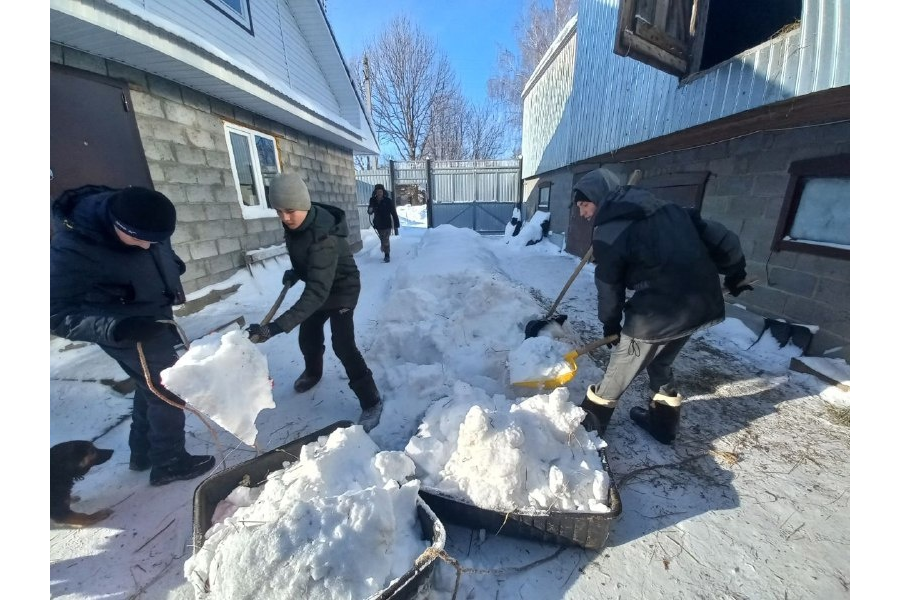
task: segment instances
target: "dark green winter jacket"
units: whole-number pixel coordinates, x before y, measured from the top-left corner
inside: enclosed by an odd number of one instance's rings
[[[285,227],[285,243],[293,269],[301,281],[306,283],[298,302],[273,321],[286,332],[297,326],[317,311],[344,308],[355,308],[361,291],[360,274],[352,254],[348,240],[349,230],[343,209],[313,201],[310,211],[301,226],[294,230]]]
[[[698,211],[685,208],[659,198],[649,191],[638,187],[624,186],[609,190],[598,174],[590,172],[573,187],[598,203],[592,239],[595,263],[595,282],[598,292],[598,316],[604,326],[604,335],[621,332],[640,341],[660,343],[683,337],[699,329],[723,321],[725,314],[720,275],[745,274],[745,260],[738,236],[719,223],[701,218]],[[633,290],[633,295],[626,301],[626,289]]]

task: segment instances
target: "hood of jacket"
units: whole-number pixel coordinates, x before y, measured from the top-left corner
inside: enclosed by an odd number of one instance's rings
[[[312,201],[310,210],[306,219],[296,230],[292,230],[283,225],[286,235],[311,231],[316,232],[316,239],[325,235],[331,235],[345,238],[349,237],[349,227],[347,223],[345,212],[338,207]]]
[[[120,191],[106,186],[89,185],[66,191],[54,200],[51,206],[52,229],[53,233],[64,230],[73,230],[85,237],[100,243],[109,244],[120,243],[113,229],[109,214],[108,204],[109,198]]]

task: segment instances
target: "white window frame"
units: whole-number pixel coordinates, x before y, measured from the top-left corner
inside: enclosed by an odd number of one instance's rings
[[[277,212],[273,209],[268,207],[262,171],[256,146],[254,136],[264,138],[272,141],[275,153],[275,162],[278,173],[282,173],[278,145],[274,137],[258,131],[230,123],[224,122],[225,135],[236,194],[236,198],[245,219],[251,219],[277,217]],[[251,172],[255,186],[258,191],[260,204],[255,206],[248,206],[244,204],[240,187],[240,183],[234,151],[231,141],[232,132],[247,138],[250,146]]]

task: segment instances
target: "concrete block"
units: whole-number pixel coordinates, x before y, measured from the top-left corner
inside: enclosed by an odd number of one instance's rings
[[[189,223],[192,222],[206,222],[207,216],[204,205],[198,204],[189,204],[180,205],[177,210],[179,222]]]
[[[198,184],[197,173],[197,167],[185,166],[177,164],[169,164],[164,167],[165,180],[173,183],[190,184]]]
[[[202,241],[200,242],[193,242],[188,244],[192,261],[193,260],[198,260],[218,255],[217,245],[215,241]]]
[[[234,106],[215,98],[210,98],[210,110],[212,114],[218,115],[233,120],[234,118]]]
[[[180,145],[175,145],[174,148],[176,161],[183,165],[206,165],[206,155],[204,151],[190,146]]]
[[[127,65],[113,61],[107,61],[107,69],[109,77],[119,80],[124,81],[128,83],[132,94],[136,91],[147,92],[149,89],[147,81],[147,74],[143,71]]]
[[[182,92],[183,102],[190,108],[207,113],[211,113],[210,99],[207,95],[187,87],[183,87]]]
[[[162,182],[167,181],[167,177],[165,175],[165,170],[161,163],[151,162],[147,164],[151,180],[154,182],[154,190],[156,187],[156,182]]]
[[[742,174],[718,178],[716,188],[717,194],[725,196],[745,196],[751,193],[753,182],[753,175]]]
[[[163,141],[158,141],[150,139],[144,141],[144,151],[145,157],[148,161],[171,162],[175,162],[175,154],[172,143]]]
[[[101,57],[93,55],[67,47],[63,47],[63,63],[67,66],[106,76],[108,75],[106,60]]]
[[[216,241],[218,248],[218,252],[221,256],[230,252],[241,251],[241,245],[239,240],[234,238],[221,238]]]
[[[192,204],[196,205],[203,206],[207,214],[207,218],[209,218],[210,208],[215,206],[216,200],[216,195],[213,186],[193,185],[186,189],[187,201]]]
[[[185,187],[183,185],[166,182],[162,182],[155,185],[155,190],[163,194],[171,200],[177,209],[179,205],[187,202],[188,200]]]
[[[765,280],[761,279],[759,283],[754,285],[754,290],[743,294],[736,299],[742,304],[753,310],[759,310],[770,314],[779,315],[783,314],[788,295],[781,291],[772,289],[765,286]]]
[[[205,161],[208,166],[224,170],[231,171],[231,164],[230,157],[227,152],[223,152],[216,150],[205,150]]]
[[[223,170],[221,169],[202,166],[197,166],[197,182],[202,185],[223,185],[224,183]]]
[[[148,85],[151,93],[164,99],[170,100],[180,104],[183,102],[181,92],[181,86],[173,81],[163,78],[153,74],[147,74]]]
[[[763,152],[761,152],[750,155],[746,158],[746,172],[756,174],[768,172],[787,173],[791,161],[794,160],[794,153],[790,150],[774,148]],[[743,162],[740,158],[737,162]]]
[[[138,122],[141,129],[142,139],[150,138],[161,141],[168,141],[175,142],[179,144],[188,144],[187,132],[184,126],[166,121],[161,119],[145,119],[143,122],[147,128],[146,133],[142,124],[142,120]]]
[[[783,173],[765,173],[756,175],[754,179],[752,190],[753,195],[759,197],[770,197],[779,196],[783,198],[787,188],[790,177],[787,172]]]
[[[198,128],[197,121],[197,110],[186,106],[179,101],[174,101],[163,99],[161,102],[166,119],[173,122],[186,126],[191,129]]]
[[[769,287],[785,291],[789,293],[807,298],[812,298],[818,284],[818,278],[814,275],[796,270],[770,266],[769,270],[768,283]]]
[[[850,261],[843,259],[824,257],[804,253],[798,255],[796,269],[814,273],[824,277],[849,283],[850,281]]]
[[[843,309],[849,311],[850,307],[850,283],[822,277],[820,277],[813,298],[817,301],[827,305]]]
[[[194,147],[202,149],[218,151],[227,153],[227,145],[224,139],[224,134],[222,135],[221,144],[218,141],[218,136],[208,131],[197,129],[191,129],[186,131],[184,136],[188,144]]]

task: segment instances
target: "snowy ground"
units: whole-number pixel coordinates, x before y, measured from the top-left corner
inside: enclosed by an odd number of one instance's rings
[[[850,594],[850,452],[849,393],[788,368],[792,348],[779,349],[766,336],[751,348],[756,335],[733,318],[691,339],[675,366],[685,401],[680,432],[674,447],[660,446],[629,421],[628,408],[646,402],[646,376],[640,376],[622,398],[607,435],[609,464],[622,498],[622,515],[612,526],[607,546],[600,552],[521,541],[448,524],[446,551],[462,565],[458,598],[659,598],[848,598]],[[116,513],[97,527],[79,530],[50,524],[50,595],[55,598],[193,598],[183,573],[192,535],[192,493],[202,479],[152,488],[145,473],[129,472],[127,442],[130,400],[101,381],[123,379],[116,366],[95,347],[70,348],[69,341],[50,339],[50,443],[85,438],[117,453],[76,485],[80,510],[89,512],[110,505]],[[497,284],[514,290],[522,303],[510,306],[508,317],[450,323],[463,345],[486,338],[496,351],[508,352],[523,335],[524,323],[548,308],[579,261],[545,242],[527,247],[502,237],[474,239],[447,228],[419,229],[412,214],[392,242],[392,263],[383,264],[374,231],[363,231],[364,247],[356,256],[362,275],[363,294],[356,312],[357,340],[389,402],[381,423],[371,436],[383,449],[400,450],[414,433],[422,400],[404,397],[404,392],[425,390],[423,365],[412,367],[402,348],[418,348],[416,323],[440,322],[448,317],[429,310],[427,290],[414,287],[419,273],[452,271],[456,255],[495,270]],[[359,407],[329,346],[324,379],[310,394],[296,395],[290,386],[303,367],[293,333],[261,345],[268,356],[276,409],[262,411],[257,422],[260,444],[267,450],[343,419],[356,420]],[[251,277],[244,273],[239,292],[179,321],[191,338],[241,314],[251,323],[262,319],[278,295],[284,259],[271,259]],[[557,310],[568,315],[570,331],[585,342],[601,337],[591,265],[586,266]],[[568,386],[572,401],[579,403],[587,385],[600,379],[608,356],[603,348],[579,359],[576,377]],[[448,343],[438,369],[466,373],[494,357],[459,353]],[[197,418],[188,414],[188,450],[217,455],[216,441]],[[221,430],[218,434],[227,467],[253,457],[256,453]],[[448,599],[458,572],[441,562],[431,598]],[[466,379],[493,394],[527,395],[494,378],[472,374]],[[473,290],[475,311],[498,308]],[[408,312],[408,331],[395,314]]]

